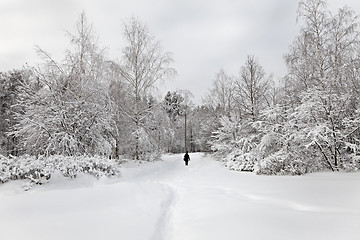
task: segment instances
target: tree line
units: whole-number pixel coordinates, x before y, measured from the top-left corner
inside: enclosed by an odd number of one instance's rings
[[[267,76],[255,56],[248,56],[243,67],[241,67],[239,75],[233,76],[222,70],[217,74],[212,90],[206,100],[206,106],[218,120],[212,135],[211,148],[225,160],[230,169],[253,171],[264,174],[300,174],[327,169],[334,171],[342,169],[349,171],[358,170],[360,165],[359,153],[360,125],[359,104],[360,64],[359,25],[358,18],[350,8],[344,7],[333,13],[327,10],[325,0],[302,0],[298,6],[298,22],[302,23],[300,31],[284,57],[288,72],[277,86],[272,80],[271,76]]]
[[[153,93],[156,84],[176,74],[171,53],[164,51],[160,43],[140,20],[133,18],[124,23],[123,33],[126,45],[123,49],[120,61],[108,60],[105,49],[101,48],[93,31],[84,14],[80,16],[75,35],[68,34],[71,46],[62,62],[57,62],[44,50],[36,48],[43,63],[37,67],[29,67],[0,75],[1,94],[0,137],[2,153],[8,155],[97,155],[115,158],[126,155],[134,159],[156,159],[164,152],[201,151],[212,151],[223,159],[229,168],[266,174],[301,174],[325,169],[336,170],[358,170],[360,164],[359,155],[359,73],[360,69],[359,40],[359,25],[357,17],[351,9],[345,7],[332,14],[326,7],[326,2],[321,0],[304,0],[299,2],[297,19],[301,26],[299,34],[294,40],[284,58],[288,71],[285,77],[278,82],[265,72],[256,56],[248,55],[236,75],[221,70],[216,74],[212,87],[200,106],[195,106],[191,101],[191,93],[184,91],[168,92],[163,99],[157,99]]]
[[[134,17],[124,23],[123,32],[126,43],[119,62],[109,60],[106,55],[106,50],[100,46],[96,36],[84,13],[82,13],[77,24],[77,30],[75,34],[67,33],[71,44],[63,60],[59,62],[52,58],[50,54],[37,46],[37,52],[43,62],[37,67],[28,67],[8,73],[2,73],[0,82],[3,90],[1,95],[2,109],[1,144],[4,154],[20,155],[24,154],[37,155],[58,155],[73,156],[86,154],[104,156],[117,158],[120,154],[127,154],[136,159],[156,158],[165,145],[166,137],[171,137],[168,120],[161,103],[152,96],[152,91],[158,82],[174,75],[176,71],[171,66],[173,60],[170,53],[164,51],[159,42],[142,22]]]

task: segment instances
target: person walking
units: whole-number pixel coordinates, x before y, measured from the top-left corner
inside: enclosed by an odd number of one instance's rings
[[[184,156],[185,166],[188,166],[188,162],[190,161],[190,157],[188,153],[188,152],[187,150]]]

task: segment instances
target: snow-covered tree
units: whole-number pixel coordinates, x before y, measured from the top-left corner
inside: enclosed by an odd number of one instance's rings
[[[21,139],[25,153],[38,155],[42,154],[47,155],[58,154],[67,155],[90,154],[110,155],[113,139],[110,133],[113,129],[110,102],[107,92],[108,84],[104,76],[105,60],[104,50],[99,47],[91,27],[88,23],[85,14],[82,13],[77,24],[77,31],[75,35],[68,34],[74,50],[68,50],[64,61],[58,62],[50,56],[50,54],[38,48],[38,53],[44,63],[37,69],[33,69],[32,81],[22,85],[23,96],[17,103],[25,109],[17,114],[18,122],[13,135]]]
[[[226,154],[230,151],[231,151],[234,146],[234,143],[237,139],[238,127],[240,123],[239,119],[236,119],[236,118],[235,114],[230,117],[224,116],[220,118],[220,126],[218,130],[214,132],[212,137],[213,139],[213,143],[212,150],[215,151],[219,152],[221,154]]]
[[[304,25],[301,29],[300,34],[290,47],[290,52],[284,56],[289,70],[288,81],[288,85],[292,85],[293,91],[300,92],[305,89],[316,87],[320,87],[324,89],[331,90],[335,93],[339,94],[350,91],[352,89],[358,87],[358,77],[356,74],[359,70],[358,52],[359,44],[359,26],[357,18],[352,10],[346,7],[339,9],[337,14],[333,14],[326,9],[326,2],[321,0],[309,0],[305,1],[300,1],[298,11],[298,19],[303,21]]]
[[[213,118],[208,108],[204,106],[197,106],[192,109],[190,117],[191,117],[191,137],[190,148],[191,152],[196,152],[198,151],[207,152],[211,151],[209,141],[214,130],[218,128],[217,121],[213,121]]]
[[[18,142],[14,136],[9,136],[8,134],[17,123],[14,112],[14,106],[19,98],[20,90],[22,84],[27,81],[29,73],[28,71],[20,70],[14,70],[7,73],[0,73],[0,130],[0,154],[9,155],[18,155],[18,150],[17,146]]]
[[[171,92],[169,91],[166,95],[164,99],[163,105],[166,112],[171,120],[171,121],[175,122],[176,118],[181,115],[181,104],[183,103],[184,99],[180,94],[181,93],[175,92],[177,91]]]
[[[253,57],[248,57],[246,64],[242,67],[240,77],[235,83],[233,111],[228,111],[225,118],[223,113],[219,118],[219,127],[213,132],[212,147],[226,159],[228,168],[239,170],[249,169],[261,174],[299,174],[326,169],[337,170],[342,168],[349,170],[359,169],[359,145],[360,133],[358,125],[359,83],[359,26],[357,18],[352,10],[348,8],[342,8],[334,15],[326,9],[326,2],[321,0],[304,0],[299,3],[298,18],[303,25],[299,35],[290,47],[290,51],[285,57],[289,72],[284,79],[284,84],[277,89],[269,87],[271,78],[266,78],[263,70]]]
[[[206,107],[212,115],[210,117],[212,122],[218,124],[211,124],[214,128],[210,134],[211,138],[207,142],[211,144],[211,149],[228,162],[227,164],[230,168],[240,170],[253,170],[255,158],[250,153],[255,147],[259,141],[256,130],[252,125],[259,117],[260,111],[267,106],[272,105],[276,102],[275,96],[276,92],[274,91],[273,96],[267,95],[269,93],[271,76],[267,78],[263,69],[254,56],[248,56],[246,60],[245,65],[241,67],[239,78],[232,77],[224,72],[223,70],[218,74],[213,87],[204,102]]]
[[[182,109],[182,105],[184,101],[183,95],[182,97],[181,94],[176,91],[172,92],[169,91],[166,95],[163,102],[163,108],[167,115],[169,120],[170,128],[167,132],[167,147],[166,147],[168,152],[180,152],[182,148],[178,146],[181,145],[179,140],[180,136],[184,136],[183,135],[181,130],[183,129],[183,124],[181,120]]]
[[[266,100],[266,95],[269,90],[269,84],[271,76],[267,78],[265,72],[262,67],[259,63],[254,56],[249,55],[245,61],[245,65],[241,67],[240,74],[239,78],[235,81],[236,91],[236,103],[242,111],[242,115],[247,118],[251,118],[254,122],[257,118],[260,110],[267,106]]]
[[[353,11],[347,8],[342,8],[334,15],[326,9],[326,2],[319,0],[308,0],[299,2],[298,17],[306,24],[301,28],[301,33],[291,46],[290,51],[285,57],[289,71],[286,85],[292,89],[287,89],[292,97],[294,113],[298,122],[302,124],[301,128],[307,133],[305,137],[306,146],[313,146],[318,153],[317,159],[322,159],[330,169],[338,169],[347,158],[344,150],[346,133],[351,132],[343,123],[343,119],[348,118],[353,119],[358,101],[358,93],[359,75],[355,74],[359,71],[359,55],[357,49],[359,49],[359,25]]]
[[[214,116],[218,118],[222,116],[227,115],[234,110],[234,89],[235,85],[234,78],[228,74],[222,69],[216,75],[212,88],[206,96],[203,101],[206,106],[212,111]]]
[[[270,107],[261,111],[261,120],[257,121],[253,125],[257,130],[259,142],[253,152],[253,155],[256,156],[257,161],[254,165],[254,171],[259,174],[302,174],[323,169],[325,163],[318,160],[314,146],[307,145],[307,132],[305,129],[306,122],[299,121],[294,114],[294,109],[288,108],[286,104],[277,104],[276,106]]]
[[[170,53],[163,51],[160,42],[155,40],[154,36],[150,33],[146,25],[139,20],[133,17],[128,20],[124,25],[124,36],[127,44],[123,51],[122,60],[118,67],[122,80],[127,81],[127,93],[128,101],[124,102],[119,106],[122,110],[123,114],[127,116],[133,123],[131,127],[135,141],[134,158],[139,160],[142,149],[141,141],[144,137],[145,132],[143,131],[145,118],[154,110],[146,104],[146,99],[154,88],[156,84],[170,76],[174,75],[175,71],[171,66],[173,60]]]

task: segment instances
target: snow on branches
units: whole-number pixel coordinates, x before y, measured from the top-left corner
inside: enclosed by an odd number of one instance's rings
[[[84,156],[74,157],[55,155],[47,157],[43,156],[37,157],[24,155],[20,157],[5,157],[0,154],[0,183],[4,183],[13,180],[27,180],[23,188],[27,190],[35,185],[39,185],[47,183],[51,177],[56,172],[60,172],[65,177],[72,178],[76,178],[79,173],[84,173],[89,174],[97,178],[113,176],[119,176],[120,174],[119,167],[115,161],[99,157],[88,157]]]

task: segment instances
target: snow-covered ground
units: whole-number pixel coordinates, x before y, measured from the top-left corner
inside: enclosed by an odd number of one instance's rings
[[[49,184],[36,187],[25,193],[21,188],[21,182],[12,182],[0,185],[0,239],[41,239],[62,240],[67,239],[86,240],[95,239],[156,240],[195,240],[282,239],[351,240],[360,239],[360,174],[330,173],[313,174],[299,177],[281,177],[257,176],[253,174],[230,171],[217,162],[200,154],[190,154],[191,160],[188,167],[183,166],[182,155],[166,155],[163,162],[150,163],[137,167],[129,165],[122,169],[122,177],[118,179],[103,179],[98,181],[89,176],[84,175],[74,180],[68,180],[60,176],[53,176]]]

